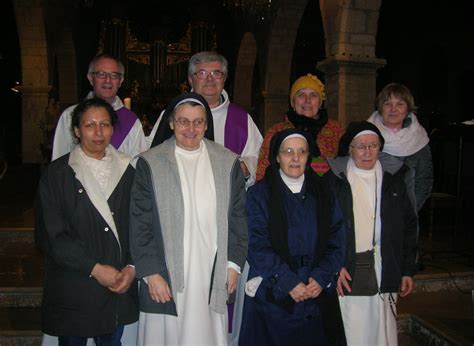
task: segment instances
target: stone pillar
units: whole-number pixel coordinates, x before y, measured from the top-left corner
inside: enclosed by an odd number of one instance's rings
[[[289,102],[288,100],[289,94],[285,93],[277,94],[275,93],[271,94],[265,91],[262,92],[263,100],[262,105],[263,109],[259,114],[265,114],[265,117],[260,117],[259,121],[258,126],[264,132],[275,123],[282,121],[286,111],[287,111]]]
[[[43,141],[42,128],[45,124],[45,113],[48,103],[48,93],[52,87],[48,86],[20,86],[18,88],[22,95],[22,161],[25,163],[38,163],[42,161],[40,146]]]
[[[16,17],[22,64],[22,85],[18,87],[22,94],[22,161],[25,163],[38,163],[42,161],[40,146],[42,139],[42,133],[39,126],[44,122],[45,116],[45,112],[48,102],[48,93],[51,88],[48,81],[48,51],[44,25],[45,19],[43,13],[42,1],[36,0],[17,0],[13,2]]]
[[[326,99],[326,107],[330,117],[339,120],[345,127],[350,121],[365,120],[370,116],[374,109],[374,102],[376,95],[376,71],[386,63],[384,59],[361,57],[355,57],[341,55],[337,56],[333,56],[322,61],[316,67],[325,73]]]

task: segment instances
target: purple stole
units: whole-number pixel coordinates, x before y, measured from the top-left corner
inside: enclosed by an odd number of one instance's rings
[[[224,146],[228,149],[239,155],[240,155],[245,147],[247,141],[248,135],[248,122],[247,111],[240,106],[234,103],[229,103],[226,120],[224,136]]]
[[[123,107],[115,111],[118,118],[113,130],[113,134],[111,140],[111,145],[118,150],[121,145],[129,133],[138,117],[130,110],[125,107]]]
[[[229,103],[225,125],[224,138],[224,146],[228,149],[237,154],[240,155],[245,147],[248,136],[248,120],[247,111],[242,107],[234,103]],[[227,305],[228,309],[228,332],[231,333],[233,320],[234,303],[230,303]]]

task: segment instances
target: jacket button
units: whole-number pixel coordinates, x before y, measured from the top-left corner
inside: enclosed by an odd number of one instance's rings
[[[81,188],[77,191],[81,194],[81,192],[82,194],[84,190]]]
[[[109,231],[109,228],[108,227],[105,227],[104,231],[107,231],[105,232]]]
[[[114,212],[111,212],[111,215],[114,215]]]

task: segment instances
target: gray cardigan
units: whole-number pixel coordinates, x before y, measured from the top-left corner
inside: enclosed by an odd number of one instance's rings
[[[132,188],[130,212],[130,237],[131,251],[135,264],[137,277],[141,278],[154,274],[159,274],[169,283],[174,299],[184,288],[184,267],[183,244],[184,220],[181,184],[175,154],[175,138],[172,137],[160,145],[141,154],[138,159],[134,183]],[[248,238],[245,205],[245,181],[241,171],[238,156],[217,143],[204,139],[208,151],[216,186],[217,226],[217,253],[214,264],[209,304],[212,309],[219,313],[224,313],[226,308],[227,292],[226,284],[227,274],[227,261],[231,261],[243,268],[247,254]],[[142,281],[140,287],[140,310],[145,312],[177,315],[174,301],[163,304],[156,303],[150,297],[146,283]]]

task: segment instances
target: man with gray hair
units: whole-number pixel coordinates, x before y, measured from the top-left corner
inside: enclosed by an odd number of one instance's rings
[[[93,58],[89,65],[87,77],[93,89],[87,96],[87,98],[98,97],[111,104],[119,119],[114,127],[111,143],[116,149],[132,157],[148,149],[148,144],[140,121],[135,114],[124,106],[117,93],[124,79],[124,66],[118,59],[108,54],[100,54]],[[73,137],[71,127],[71,115],[76,105],[73,105],[64,110],[59,120],[56,128],[53,146],[52,161],[68,153],[74,148],[76,144]]]
[[[193,91],[203,96],[210,106],[213,117],[214,131],[214,140],[240,156],[241,167],[246,178],[246,186],[249,187],[255,182],[256,169],[260,147],[263,139],[258,129],[251,116],[240,106],[234,103],[230,102],[228,93],[223,89],[228,75],[228,63],[225,57],[216,52],[210,51],[204,51],[195,54],[190,58],[188,66],[188,81]],[[153,129],[149,137],[153,141],[151,145],[152,147],[156,145],[154,138],[161,119],[160,117]]]

